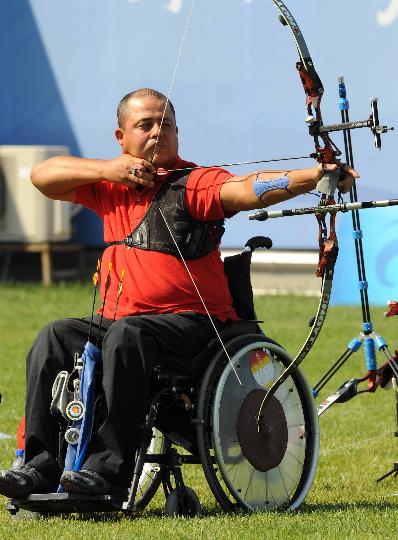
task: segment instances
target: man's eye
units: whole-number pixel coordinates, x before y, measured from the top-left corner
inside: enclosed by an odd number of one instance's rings
[[[139,129],[142,129],[146,131],[146,130],[150,130],[151,128],[151,124],[149,123],[140,123],[138,126]]]

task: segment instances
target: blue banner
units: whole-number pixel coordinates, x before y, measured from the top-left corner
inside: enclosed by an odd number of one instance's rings
[[[304,93],[295,66],[298,56],[290,31],[279,23],[277,10],[270,0],[199,0],[194,4],[188,28],[187,22],[192,0],[15,0],[0,3],[0,69],[2,74],[0,86],[0,144],[60,144],[69,146],[72,154],[96,158],[111,158],[120,152],[113,135],[116,124],[116,105],[124,94],[141,87],[153,87],[167,94],[175,71],[171,97],[177,112],[181,156],[203,165],[307,155],[313,151],[313,144],[304,121],[306,114]],[[370,115],[370,98],[379,97],[380,122],[390,125],[396,123],[398,108],[398,73],[396,67],[398,48],[398,0],[337,0],[330,2],[292,0],[286,3],[300,26],[325,89],[322,107],[325,123],[340,122],[337,77],[345,76],[352,120],[364,120]],[[398,197],[398,184],[394,181],[396,134],[384,136],[382,151],[374,150],[372,133],[367,129],[352,133],[356,166],[361,175],[358,190],[360,200]],[[241,247],[249,236],[260,234],[271,236],[276,248],[313,249],[317,244],[316,219],[305,217],[259,223],[248,222],[246,213],[229,220],[223,246]],[[398,210],[382,211],[369,211],[365,221],[370,235],[381,226],[393,237],[398,237]],[[88,243],[99,243],[101,235],[97,222],[88,222],[87,213],[79,216],[78,238]],[[340,220],[341,257],[346,275],[352,248],[344,239],[350,236],[350,223]],[[377,266],[382,248],[380,242],[366,251],[366,260],[372,268]],[[313,160],[308,159],[261,166],[265,168],[302,167],[313,165]],[[294,200],[289,206],[313,206],[317,200],[309,194]],[[398,276],[396,257],[392,254],[388,272]],[[349,295],[336,289],[335,300],[342,303]],[[255,170],[258,166],[230,168],[239,173]],[[332,137],[339,147],[343,146],[341,133]],[[177,59],[185,29],[186,33],[178,64]],[[340,282],[340,263],[336,275]],[[354,275],[355,266],[348,271]]]

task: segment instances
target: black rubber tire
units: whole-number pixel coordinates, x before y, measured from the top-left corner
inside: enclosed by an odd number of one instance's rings
[[[166,499],[165,508],[165,514],[169,516],[175,517],[177,516],[194,517],[201,513],[201,505],[198,497],[194,490],[189,487],[185,486],[185,496],[187,508],[186,509],[182,509],[179,502],[177,489],[173,489],[169,494]]]

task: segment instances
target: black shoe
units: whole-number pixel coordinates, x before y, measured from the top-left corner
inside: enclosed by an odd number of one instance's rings
[[[45,478],[43,474],[36,469],[28,465],[23,465],[19,470],[6,470],[0,471],[0,494],[4,495],[10,498],[24,498],[33,493],[47,493],[52,492],[55,485]]]
[[[113,486],[104,478],[96,472],[85,469],[78,471],[66,471],[61,475],[60,484],[66,492],[93,495],[103,495],[105,494],[114,495],[127,498],[128,493],[128,489]]]

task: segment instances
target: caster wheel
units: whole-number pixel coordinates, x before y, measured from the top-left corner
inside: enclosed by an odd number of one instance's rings
[[[173,489],[167,497],[165,505],[165,511],[166,515],[173,516],[180,516],[193,517],[201,513],[201,507],[199,499],[194,490],[186,486],[183,492],[183,501],[179,501],[177,489]]]
[[[11,501],[10,500],[7,504],[6,509],[9,513],[12,518],[14,518],[17,516],[19,509],[15,506],[13,505]]]

